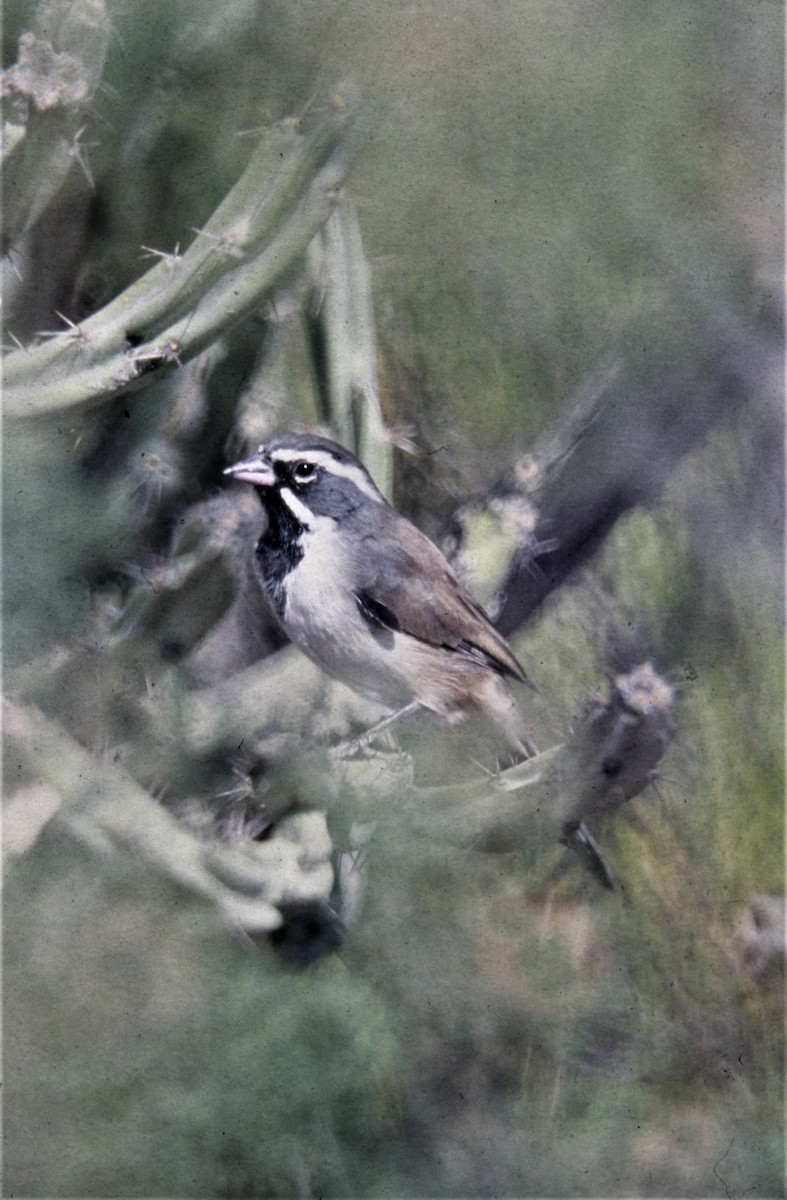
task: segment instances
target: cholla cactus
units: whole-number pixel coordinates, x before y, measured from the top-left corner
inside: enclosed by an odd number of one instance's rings
[[[6,413],[9,418],[30,417],[103,401],[121,394],[158,373],[174,370],[211,344],[242,317],[263,305],[301,257],[331,212],[348,165],[342,142],[351,119],[345,104],[332,106],[307,136],[291,123],[263,133],[243,176],[183,253],[160,253],[154,266],[115,300],[76,326],[70,325],[38,346],[14,351],[5,360]]]
[[[85,125],[85,117],[100,81],[110,38],[111,27],[103,0],[58,0],[38,8],[34,30],[27,31],[20,36],[18,61],[3,73],[2,92],[6,101],[3,125],[3,254],[7,254],[34,225],[56,195],[77,160],[89,175],[81,141]]]

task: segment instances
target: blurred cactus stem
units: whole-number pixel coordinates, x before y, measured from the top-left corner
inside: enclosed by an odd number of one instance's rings
[[[43,344],[10,353],[5,362],[5,405],[8,418],[30,417],[88,403],[96,404],[126,391],[155,371],[173,370],[205,348],[247,313],[264,303],[305,252],[311,240],[330,215],[357,139],[347,137],[353,119],[348,104],[337,95],[305,135],[295,122],[283,123],[265,132],[244,173],[184,254],[151,251],[160,261],[101,311]]]
[[[295,814],[280,822],[274,837],[263,844],[253,841],[228,845],[202,839],[169,813],[122,768],[108,758],[98,762],[55,721],[48,718],[35,706],[5,699],[2,710],[8,746],[19,760],[21,772],[41,779],[48,792],[40,797],[41,827],[51,818],[104,858],[118,850],[132,848],[172,882],[217,905],[224,920],[251,933],[269,932],[283,923],[278,906],[311,899],[328,900],[332,888],[331,845],[323,816],[316,812]]]
[[[91,848],[105,856],[120,848],[131,848],[174,882],[205,899],[216,902],[228,918],[233,920],[240,895],[217,878],[202,843],[116,763],[97,761],[55,721],[48,718],[34,706],[3,700],[3,723],[9,749],[17,756],[23,770],[55,790],[61,801],[55,819]],[[256,927],[274,929],[282,922],[278,912],[263,896],[256,897]],[[245,916],[249,916],[247,900]]]
[[[378,390],[377,351],[370,269],[366,259],[355,205],[350,197],[342,196],[322,230],[310,245],[309,256],[316,296],[315,334],[321,342],[323,365],[323,414],[341,443],[358,455],[372,475],[383,494],[390,500],[393,480],[392,448],[383,423]]]
[[[76,162],[90,177],[80,138],[89,115],[89,107],[101,78],[112,28],[103,0],[57,0],[38,6],[33,30],[24,31],[19,40],[18,60],[2,73],[4,108],[2,157],[3,189],[2,253],[7,254],[30,230],[59,191]]]
[[[496,854],[541,849],[575,831],[586,818],[614,811],[639,794],[653,781],[659,764],[675,732],[673,688],[646,662],[615,678],[609,697],[597,696],[569,740],[484,781],[416,789],[417,802],[407,816],[410,829],[457,846]],[[359,768],[351,761],[344,766],[349,783]],[[365,787],[373,800],[374,784],[367,779]]]

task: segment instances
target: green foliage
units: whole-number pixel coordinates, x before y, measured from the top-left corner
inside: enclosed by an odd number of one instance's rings
[[[109,869],[56,821],[30,854],[8,877],[6,965],[14,1068],[6,1134],[13,1149],[15,1186],[24,1193],[138,1195],[288,1193],[304,1185],[318,1192],[346,1189],[346,1144],[380,1141],[396,1112],[395,1046],[383,1009],[371,990],[334,959],[305,977],[277,970],[270,951],[253,955],[232,940],[208,906],[164,883],[131,852],[114,859]],[[30,1113],[48,1113],[44,1143]]]

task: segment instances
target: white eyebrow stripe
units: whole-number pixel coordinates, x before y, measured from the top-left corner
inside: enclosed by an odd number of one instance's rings
[[[334,458],[328,468],[332,474],[350,480],[362,492],[368,497],[378,502],[382,502],[383,498],[375,485],[364,469],[360,469],[352,464],[339,463]]]
[[[383,498],[365,470],[351,463],[340,463],[330,452],[319,450],[298,451],[293,449],[275,449],[271,455],[272,461],[287,463],[301,461],[307,461],[323,468],[335,476],[349,480],[368,497],[381,503]]]

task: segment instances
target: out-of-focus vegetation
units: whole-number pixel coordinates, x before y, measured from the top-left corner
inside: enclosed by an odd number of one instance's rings
[[[12,693],[5,777],[5,1189],[17,1195],[783,1195],[783,727],[781,335],[781,6],[770,3],[364,3],[177,0],[35,5],[7,0],[3,66],[15,63],[24,30],[78,57],[73,21],[88,21],[90,78],[56,116],[27,100],[29,160],[9,141],[4,283],[9,382],[38,415],[7,418],[4,445],[5,686]],[[322,422],[357,438],[378,479],[391,467],[396,503],[434,537],[468,499],[479,521],[489,494],[533,446],[559,441],[582,394],[615,371],[621,436],[588,466],[598,484],[624,473],[627,434],[648,439],[659,488],[628,489],[587,568],[554,591],[513,639],[540,695],[522,698],[542,750],[563,741],[603,677],[650,656],[680,689],[677,738],[652,789],[593,826],[622,889],[604,894],[558,848],[488,856],[422,837],[393,793],[359,862],[365,897],[339,952],[297,970],[274,928],[288,905],[271,860],[298,857],[300,897],[319,896],[328,853],[308,814],[326,808],[338,844],[340,776],[321,750],[326,734],[344,731],[352,702],[285,648],[243,570],[260,519],[252,496],[226,497],[220,467],[272,431]],[[159,325],[119,329],[105,345],[135,370],[86,400],[68,392],[86,356],[103,354],[101,311],[156,263],[164,287],[193,243],[210,278],[259,279],[236,323],[225,294],[210,336],[198,343],[188,305],[176,339]],[[287,203],[261,210],[269,224],[240,244],[213,229],[226,197],[277,138],[302,171]],[[14,209],[14,180],[46,189],[41,208]],[[5,108],[20,137],[19,87]],[[329,274],[346,250],[350,275]]]

